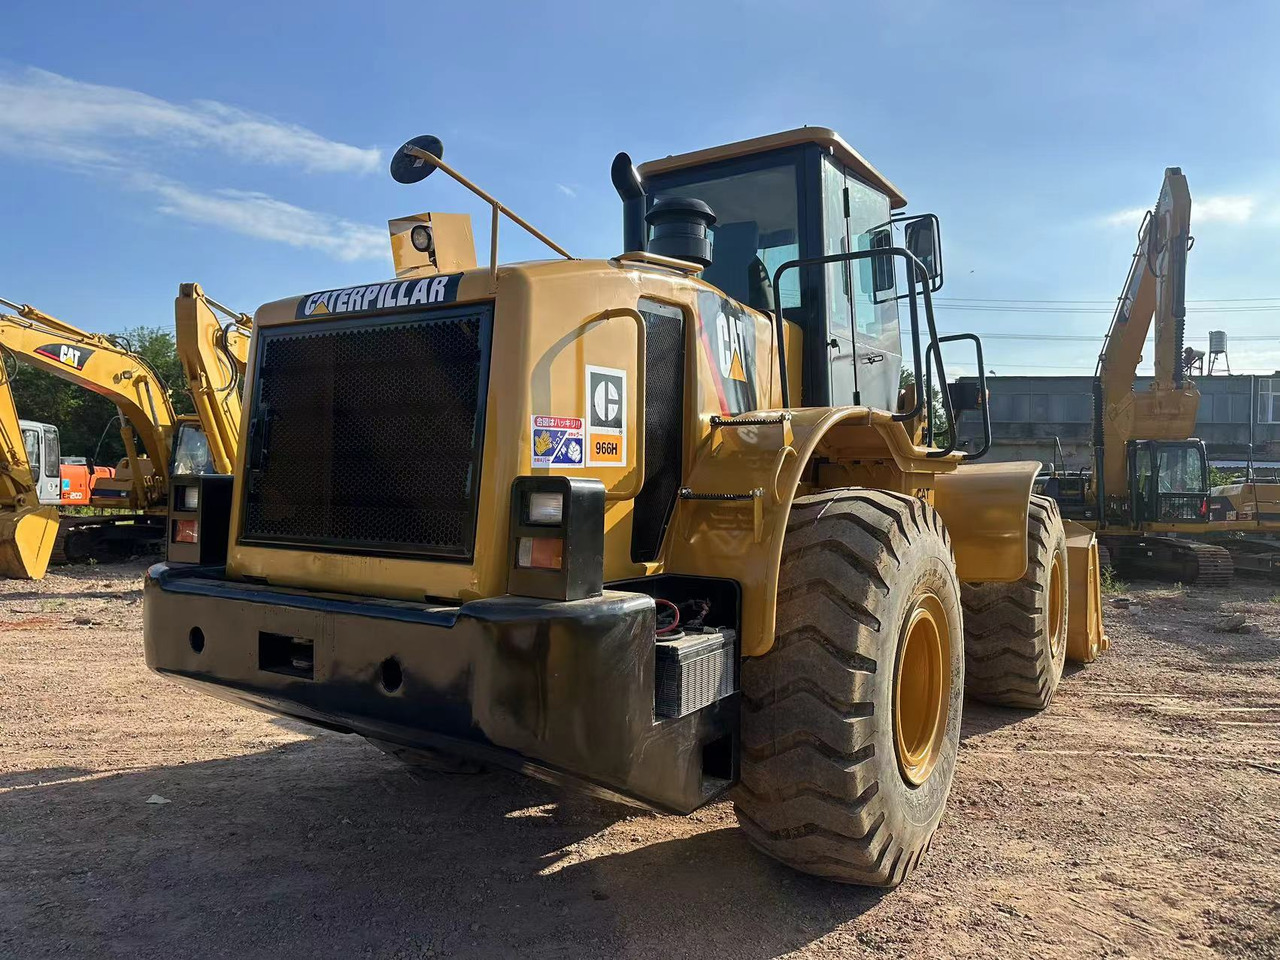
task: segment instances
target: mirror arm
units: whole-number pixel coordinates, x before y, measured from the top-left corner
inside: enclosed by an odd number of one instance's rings
[[[500,215],[505,215],[517,225],[561,256],[569,260],[576,259],[563,248],[495,198],[460,174],[439,158],[427,151],[407,144],[403,149],[405,153],[421,160],[442,171],[490,205],[492,210],[491,261],[490,266],[491,274],[496,280],[497,264],[498,230]]]

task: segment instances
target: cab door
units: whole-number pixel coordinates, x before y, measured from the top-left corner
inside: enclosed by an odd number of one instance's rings
[[[825,271],[825,329],[821,334],[826,343],[830,383],[830,403],[834,406],[860,403],[856,360],[857,348],[854,337],[853,263],[827,264]],[[850,252],[850,240],[845,175],[842,169],[825,155],[822,159],[822,218],[823,256]]]
[[[61,459],[60,436],[56,427],[45,423],[41,429],[41,463],[37,478],[39,503],[51,505],[60,505],[62,500],[61,477]]]

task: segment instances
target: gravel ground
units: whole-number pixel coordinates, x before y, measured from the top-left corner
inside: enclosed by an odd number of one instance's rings
[[[415,776],[358,738],[326,733],[189,692],[145,670],[141,647],[141,564],[58,571],[41,583],[0,581],[0,957],[679,957],[884,956],[917,957],[1280,957],[1280,587],[1245,584],[1218,593],[1134,584],[1135,607],[1106,611],[1113,650],[1089,669],[1070,669],[1050,710],[1038,715],[967,704],[954,792],[930,858],[900,890],[886,893],[832,885],[789,872],[754,853],[735,826],[730,805],[718,803],[687,818],[653,816],[575,796],[505,773]],[[1221,635],[1210,628],[1226,612],[1243,612],[1254,630]]]

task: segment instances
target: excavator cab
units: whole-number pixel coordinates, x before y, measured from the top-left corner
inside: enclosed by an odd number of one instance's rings
[[[180,417],[178,421],[173,444],[170,471],[171,476],[195,476],[219,473],[215,466],[207,435],[197,417]]]
[[[1155,523],[1208,522],[1208,462],[1203,441],[1193,439],[1185,441],[1133,441],[1129,445],[1130,493],[1132,515],[1138,524]]]

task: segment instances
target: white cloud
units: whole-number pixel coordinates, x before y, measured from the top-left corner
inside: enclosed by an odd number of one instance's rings
[[[1109,226],[1138,226],[1147,212],[1148,208],[1139,207],[1122,210],[1102,217],[1102,221]]]
[[[1243,223],[1252,219],[1256,206],[1256,198],[1248,195],[1219,195],[1193,199],[1191,216],[1193,228],[1198,223],[1214,222]],[[1118,211],[1100,218],[1106,225],[1116,227],[1138,227],[1149,208],[1137,207]]]
[[[1233,196],[1212,196],[1193,201],[1192,214],[1192,222],[1219,222],[1242,223],[1251,219],[1255,210],[1256,202],[1254,197],[1243,195]]]
[[[555,183],[556,189],[569,198],[576,198],[577,194],[575,190],[569,186],[561,183]]]
[[[199,224],[220,227],[247,236],[321,251],[345,261],[387,257],[389,241],[385,230],[308,210],[260,193],[227,189],[204,193],[174,182],[156,178],[137,181],[137,185],[154,193],[160,200],[159,212]]]
[[[212,148],[242,161],[274,165],[293,165],[312,172],[370,173],[381,166],[381,151],[330,140],[304,127],[214,101],[200,100],[184,106],[126,88],[86,83],[34,68],[0,74],[0,151],[46,157],[89,166],[127,165],[126,157],[144,147],[158,145],[174,151],[190,152]]]

